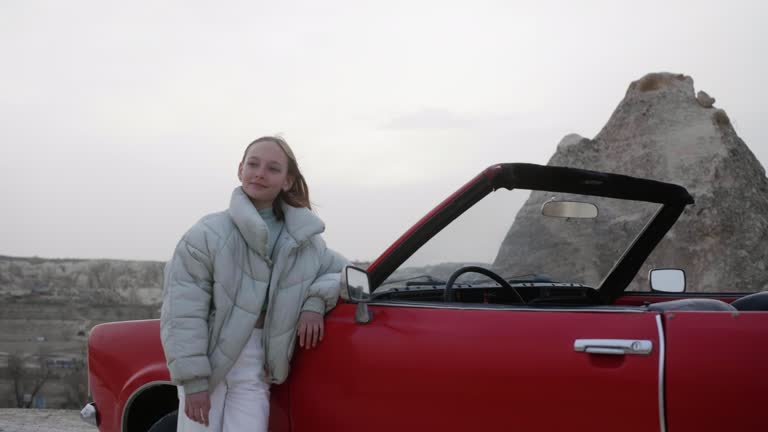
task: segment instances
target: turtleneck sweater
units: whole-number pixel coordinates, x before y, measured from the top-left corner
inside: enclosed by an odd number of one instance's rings
[[[271,207],[263,209],[258,209],[257,211],[266,224],[269,232],[267,253],[271,258],[273,255],[273,250],[275,246],[282,228],[283,228],[283,221],[278,221]]]
[[[267,253],[272,261],[274,257],[274,248],[276,244],[283,227],[284,223],[278,220],[274,213],[273,209],[270,207],[263,209],[258,209],[259,214],[266,224],[269,232]],[[267,293],[262,308],[262,312],[266,312],[268,306],[269,292],[270,286],[267,287]]]

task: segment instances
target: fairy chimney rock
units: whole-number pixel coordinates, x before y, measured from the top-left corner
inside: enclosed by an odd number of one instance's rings
[[[695,94],[692,77],[668,73],[652,73],[631,84],[625,96],[603,128],[593,140],[572,133],[563,139],[548,164],[622,174],[680,184],[689,190],[695,199],[638,273],[630,290],[648,290],[647,274],[650,268],[673,267],[686,270],[688,291],[751,291],[768,289],[768,180],[762,166],[736,132],[727,114],[713,106],[715,99],[703,92]],[[494,267],[503,274],[512,274],[538,266],[541,273],[571,282],[574,276],[595,285],[615,261],[616,255],[600,249],[590,237],[609,242],[618,239],[626,242],[633,234],[624,231],[628,221],[620,219],[632,203],[614,202],[613,208],[601,209],[601,218],[587,234],[550,240],[553,236],[540,216],[540,205],[553,194],[533,192],[517,215],[498,253]],[[559,256],[548,262],[527,262],[541,257],[536,249],[549,248],[550,258],[553,246]]]

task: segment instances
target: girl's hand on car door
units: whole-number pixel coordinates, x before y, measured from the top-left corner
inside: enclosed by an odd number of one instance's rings
[[[302,311],[298,321],[297,331],[300,347],[308,349],[316,347],[318,343],[322,341],[324,334],[324,325],[323,316],[318,313],[310,311]]]

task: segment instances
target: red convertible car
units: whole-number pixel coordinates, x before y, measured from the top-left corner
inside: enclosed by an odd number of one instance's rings
[[[500,164],[489,167],[428,213],[364,270],[348,266],[339,305],[326,316],[326,337],[316,350],[296,350],[289,379],[271,391],[270,431],[291,431],[498,430],[509,431],[767,431],[768,421],[762,412],[768,400],[768,292],[750,294],[704,294],[687,291],[685,272],[673,268],[639,272],[649,256],[693,199],[684,188],[667,183],[577,169],[526,164]],[[88,343],[89,385],[93,400],[80,414],[103,431],[175,431],[178,402],[161,347],[158,320],[106,323],[92,328]],[[515,211],[523,199],[518,190],[533,191],[516,217]]]

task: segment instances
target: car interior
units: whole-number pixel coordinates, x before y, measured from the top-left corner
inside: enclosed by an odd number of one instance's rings
[[[544,307],[605,306],[595,288],[579,284],[554,282],[543,276],[531,275],[521,279],[505,280],[488,269],[475,266],[461,267],[446,281],[440,281],[426,275],[375,292],[372,301],[386,301],[438,303],[458,303]],[[746,295],[729,303],[715,298],[685,298],[651,303],[641,306],[646,310],[658,312],[677,311],[768,311],[768,291]],[[455,280],[462,274],[473,272],[487,276],[485,280],[459,283]]]

